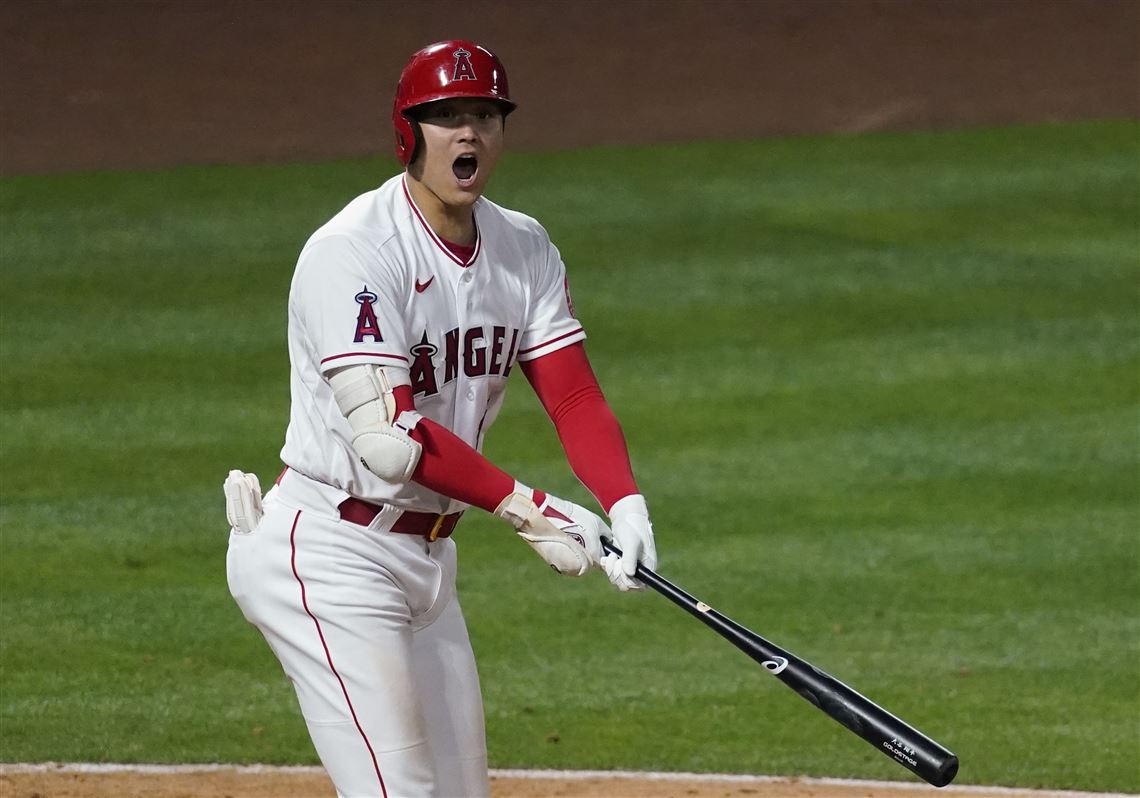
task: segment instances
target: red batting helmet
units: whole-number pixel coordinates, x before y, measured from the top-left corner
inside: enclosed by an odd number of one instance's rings
[[[396,135],[395,148],[397,157],[405,167],[413,159],[416,139],[412,121],[407,115],[408,111],[420,105],[448,98],[484,98],[498,101],[504,117],[517,106],[510,100],[506,72],[499,58],[486,48],[468,40],[447,40],[427,46],[414,54],[402,71],[396,90],[393,112],[393,121]]]

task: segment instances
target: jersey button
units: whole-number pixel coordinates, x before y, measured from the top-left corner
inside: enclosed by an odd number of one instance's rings
[[[475,393],[473,389],[469,388],[466,393],[466,398],[471,401],[474,401],[475,397]]]
[[[473,274],[468,270],[462,277],[463,282],[470,283],[473,278]]]

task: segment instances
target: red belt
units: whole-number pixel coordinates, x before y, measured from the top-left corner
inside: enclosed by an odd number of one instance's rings
[[[430,540],[449,537],[453,532],[463,512],[445,515],[427,512],[405,511],[396,520],[390,528],[392,532],[422,536]],[[338,506],[341,519],[362,526],[368,526],[383,509],[382,505],[373,504],[350,496]]]
[[[397,533],[423,536],[429,540],[434,540],[451,536],[463,512],[446,515],[424,512],[404,511],[389,530]],[[368,526],[383,509],[382,505],[373,504],[350,496],[338,505],[340,519],[363,526]],[[290,467],[286,466],[274,482],[279,485]]]

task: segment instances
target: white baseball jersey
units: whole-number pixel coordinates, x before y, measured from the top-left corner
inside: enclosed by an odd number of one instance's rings
[[[323,375],[339,367],[367,363],[408,369],[418,412],[444,426],[478,451],[502,405],[509,373],[517,361],[535,358],[586,338],[572,310],[564,263],[539,222],[480,197],[473,207],[477,236],[474,254],[464,263],[433,232],[416,206],[401,174],[354,200],[310,237],[299,258],[289,297],[288,332],[291,367],[291,417],[281,458],[290,468],[368,501],[423,511],[454,514],[468,506],[412,482],[401,484],[385,482],[365,468],[351,446],[352,432]]]

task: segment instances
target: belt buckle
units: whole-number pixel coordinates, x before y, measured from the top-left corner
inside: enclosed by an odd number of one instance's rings
[[[437,517],[427,538],[429,542],[437,539],[443,524],[446,517],[444,514],[439,514]]]

